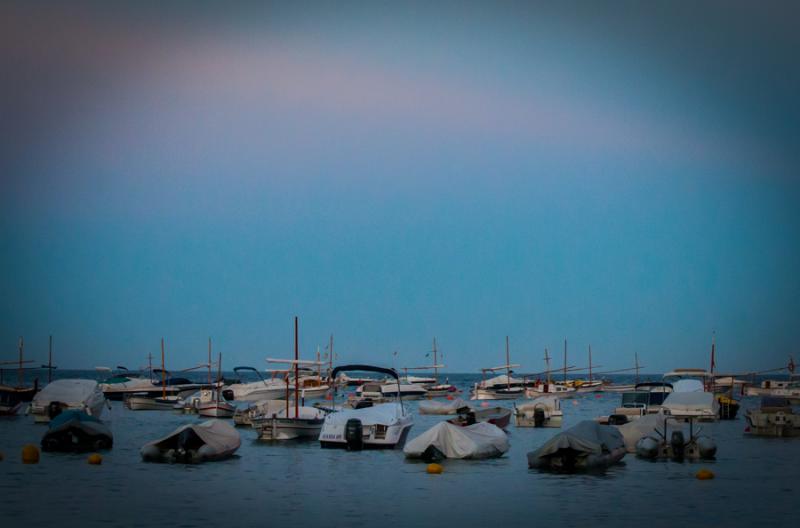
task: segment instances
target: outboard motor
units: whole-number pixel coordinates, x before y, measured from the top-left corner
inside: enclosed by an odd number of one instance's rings
[[[363,424],[359,419],[351,418],[346,422],[345,429],[345,433],[346,449],[349,451],[357,451],[363,449]]]
[[[626,415],[620,414],[613,414],[609,416],[608,425],[623,425],[628,423],[628,419]]]
[[[50,419],[52,419],[62,413],[62,403],[55,401],[49,403],[47,410],[47,414]]]
[[[540,408],[536,408],[534,411],[534,427],[542,427],[544,423],[545,419],[545,414],[544,409]]]
[[[232,389],[223,389],[222,394],[223,398],[227,401],[232,401],[236,398],[234,398],[234,394]]]
[[[672,450],[673,454],[673,458],[678,459],[683,459],[685,452],[685,440],[684,436],[683,431],[673,431],[671,435],[670,443]]]
[[[447,458],[438,448],[433,445],[429,445],[423,452],[421,456],[422,460],[427,463],[439,462]]]

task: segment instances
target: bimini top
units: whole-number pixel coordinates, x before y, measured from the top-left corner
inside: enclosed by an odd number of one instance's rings
[[[399,381],[399,374],[393,369],[382,367],[357,364],[338,366],[333,369],[330,377],[335,379],[338,373],[348,371],[362,371],[382,373],[387,375]]]
[[[51,402],[61,402],[67,404],[83,404],[98,388],[98,384],[95,380],[79,379],[60,379],[50,383],[34,396],[33,402],[39,404],[46,405]]]

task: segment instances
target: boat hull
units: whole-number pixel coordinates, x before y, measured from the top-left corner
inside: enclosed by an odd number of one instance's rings
[[[220,402],[214,402],[212,403],[203,403],[197,406],[197,414],[204,417],[221,418],[231,418],[235,414],[236,408],[232,405]]]
[[[258,430],[260,440],[266,440],[318,439],[325,419],[308,419],[280,418],[276,417],[259,420],[257,424],[254,423],[253,427]]]

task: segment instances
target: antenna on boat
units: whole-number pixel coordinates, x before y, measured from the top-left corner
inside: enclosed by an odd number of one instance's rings
[[[436,384],[438,384],[438,369],[437,352],[437,348],[436,339],[434,336],[433,340],[433,344],[434,366],[434,376]]]
[[[164,355],[165,357],[164,348],[164,339],[162,336],[161,341],[161,366],[162,388],[162,398],[166,398],[166,379],[165,364]]]
[[[295,404],[295,418],[299,418],[299,355],[298,332],[298,317],[295,315],[294,322],[295,344],[294,343],[295,359],[294,369],[295,383],[295,392],[294,396]]]

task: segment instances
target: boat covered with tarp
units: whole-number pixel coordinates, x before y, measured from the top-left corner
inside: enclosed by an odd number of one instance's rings
[[[110,449],[113,445],[113,435],[109,427],[103,423],[97,418],[81,411],[69,410],[60,413],[50,421],[48,430],[42,438],[41,445],[44,451],[83,452]]]
[[[96,417],[100,416],[106,404],[106,400],[96,381],[85,379],[60,379],[52,382],[34,396],[28,411],[33,416],[36,422],[48,422],[63,411],[70,410],[79,410]]]
[[[665,412],[674,417],[680,419],[687,419],[705,421],[714,421],[718,419],[719,415],[719,404],[715,398],[713,393],[697,391],[687,392],[680,392],[676,391],[669,394],[662,405]]]
[[[417,458],[429,461],[448,459],[479,459],[499,457],[509,450],[508,436],[500,428],[487,422],[480,422],[467,426],[460,426],[442,421],[405,445],[404,452],[407,458]]]
[[[154,462],[163,462],[196,463],[219,460],[229,457],[234,454],[241,444],[240,434],[235,428],[225,421],[219,420],[210,420],[197,424],[190,424],[182,426],[163,438],[147,443],[141,448],[141,456],[145,461]]]
[[[598,470],[606,468],[620,461],[626,453],[624,439],[621,433],[614,426],[602,425],[590,420],[586,420],[579,423],[573,427],[554,436],[536,450],[527,454],[529,468],[563,471]]]

